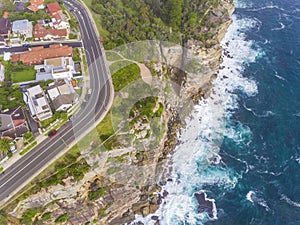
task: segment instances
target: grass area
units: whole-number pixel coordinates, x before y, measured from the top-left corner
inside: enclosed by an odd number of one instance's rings
[[[128,61],[119,61],[121,62],[116,62],[111,65],[110,68],[112,76],[113,86],[114,84],[114,89],[117,93],[119,91],[138,78],[140,74],[140,69],[138,65],[133,63],[132,63],[128,65]],[[125,64],[125,68],[124,66]]]
[[[0,173],[3,172],[4,169],[2,168],[4,167],[0,167]]]
[[[8,224],[7,216],[5,212],[2,210],[0,212],[0,224]]]
[[[12,73],[11,75],[13,84],[14,83],[16,83],[28,81],[35,80],[36,71],[33,66],[29,66],[31,67],[24,67],[21,69],[17,68],[19,69],[14,70],[14,68],[12,68]]]
[[[37,143],[35,140],[33,143],[28,146],[22,151],[19,153],[21,156],[25,154],[33,148],[33,147],[37,145]]]
[[[113,74],[115,73],[119,70],[129,65],[134,64],[133,62],[126,60],[121,60],[123,61],[114,62],[116,63],[111,64],[109,69],[110,69],[111,74]]]
[[[101,140],[104,141],[110,137],[110,136],[114,134],[115,131],[114,130],[111,121],[111,112],[109,112],[102,121],[98,124],[96,129],[97,129],[98,134]]]
[[[106,52],[105,55],[106,55],[106,59],[109,61],[113,61],[120,60],[123,58],[116,53],[114,52]]]

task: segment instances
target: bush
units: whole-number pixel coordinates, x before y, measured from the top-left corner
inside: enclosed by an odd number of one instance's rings
[[[47,212],[45,213],[41,216],[41,219],[44,221],[51,219],[51,212]]]
[[[77,35],[70,33],[69,35],[69,39],[77,39]]]
[[[32,224],[32,220],[39,211],[38,209],[34,208],[30,208],[26,210],[22,216],[22,218],[20,220],[21,223],[24,224]]]
[[[94,191],[90,191],[88,194],[89,201],[90,200],[94,200],[98,199],[106,194],[106,188],[104,187],[102,187]]]
[[[62,223],[67,221],[70,216],[68,213],[66,213],[62,215],[57,218],[56,217],[55,223]]]

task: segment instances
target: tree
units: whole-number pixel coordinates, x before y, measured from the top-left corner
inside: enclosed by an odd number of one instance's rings
[[[0,152],[6,153],[10,152],[10,146],[11,140],[7,138],[4,138],[0,140]]]
[[[163,18],[167,24],[174,28],[179,28],[180,24],[181,26],[181,21],[183,13],[182,14],[183,8],[183,0],[167,0],[163,7]]]

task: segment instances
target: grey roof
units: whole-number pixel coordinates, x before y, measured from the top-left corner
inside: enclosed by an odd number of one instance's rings
[[[5,136],[5,137],[9,137],[13,139],[17,137],[21,137],[24,133],[28,132],[29,130],[24,114],[23,110],[20,106],[16,108],[5,112],[0,113],[1,122],[0,133],[0,137]]]
[[[25,2],[17,2],[15,8],[17,12],[19,12],[24,11],[25,7]]]
[[[24,20],[17,20],[13,22],[12,26],[12,30],[13,32],[16,31],[23,30],[21,31],[26,31],[28,28],[29,21],[26,19],[22,19]]]
[[[12,26],[11,21],[9,20],[4,18],[0,18],[0,34],[2,34],[7,35]]]
[[[74,102],[75,94],[64,94],[66,95],[61,95],[54,99],[52,102],[55,109],[56,110],[60,107],[65,104],[72,104],[73,100]]]
[[[13,128],[13,121],[11,116],[9,115],[4,114],[0,114],[0,119],[1,121],[0,126],[1,124],[0,129],[0,131],[3,131]]]

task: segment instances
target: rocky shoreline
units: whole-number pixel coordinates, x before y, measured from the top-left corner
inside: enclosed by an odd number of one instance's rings
[[[164,169],[178,142],[178,132],[185,126],[184,122],[193,109],[193,105],[198,103],[200,99],[207,98],[212,90],[213,81],[218,74],[222,60],[222,50],[220,43],[231,23],[230,17],[234,10],[233,2],[229,1],[223,1],[220,8],[211,10],[212,20],[219,21],[219,26],[203,31],[213,33],[214,37],[205,43],[194,40],[186,40],[184,46],[157,46],[161,61],[153,67],[158,68],[156,72],[163,73],[162,64],[166,65],[170,80],[179,87],[178,98],[173,100],[176,107],[172,107],[166,103],[166,97],[159,97],[154,108],[158,113],[159,104],[163,104],[164,109],[161,117],[157,123],[164,135],[160,138],[150,135],[149,140],[142,140],[138,138],[127,140],[128,135],[136,135],[134,131],[124,134],[114,134],[120,138],[116,140],[119,147],[107,150],[100,147],[97,140],[92,141],[88,148],[82,150],[79,159],[85,160],[92,168],[81,180],[74,182],[71,176],[63,180],[63,184],[55,185],[42,189],[38,192],[16,203],[9,209],[10,221],[17,225],[16,218],[21,219],[31,209],[38,209],[32,219],[42,224],[54,224],[56,219],[63,215],[68,215],[68,224],[106,224],[113,225],[129,223],[135,219],[135,215],[145,216],[155,213],[168,194],[166,191],[162,191],[162,187],[168,180],[168,172]],[[212,211],[206,208],[211,204],[205,200],[204,196],[198,195],[199,204],[206,204],[205,210]],[[164,75],[161,75],[157,83],[165,87]],[[124,97],[122,101],[128,97],[130,90],[125,91],[119,95]],[[158,217],[153,215],[152,220],[159,224]],[[147,129],[154,124],[142,124]],[[191,62],[201,62],[196,67]],[[45,220],[43,216],[47,214],[51,216]],[[143,84],[137,84],[144,88]],[[199,206],[200,211],[204,209]],[[155,143],[152,148],[152,141]],[[136,140],[140,141],[137,145]]]
[[[211,49],[201,48],[202,43],[199,44],[198,41],[188,40],[186,47],[194,52],[192,54],[206,54],[210,56],[209,65],[211,69],[211,74],[205,82],[195,82],[193,78],[191,78],[192,82],[183,88],[185,93],[189,93],[187,94],[194,104],[198,104],[200,100],[208,98],[212,90],[213,84],[213,80],[218,76],[218,72],[221,68],[220,66],[222,62],[222,52],[225,50],[221,48],[220,43],[226,33],[228,28],[232,22],[230,18],[234,11],[234,6],[233,3],[228,5],[228,20],[222,24],[220,26],[215,36],[217,41],[214,48]],[[175,112],[171,112],[169,117],[167,118],[168,124],[168,130],[165,138],[163,142],[162,154],[158,161],[164,162],[161,165],[165,165],[168,159],[168,155],[172,154],[178,143],[178,132],[185,127],[184,119],[188,117],[193,109],[193,107],[189,107],[182,111],[180,116]],[[133,212],[144,217],[155,212],[159,207],[163,200],[168,194],[165,190],[161,194],[162,186],[168,181],[172,181],[165,171],[157,185],[148,193],[148,198],[151,199],[147,204],[141,201],[135,204],[135,208],[133,208]],[[202,192],[194,194],[197,200],[199,205],[198,209],[199,213],[206,211],[212,219],[214,216],[214,211],[213,202],[206,198],[206,194]],[[154,215],[150,218],[155,221],[155,225],[160,225],[158,217]],[[142,221],[133,224],[136,225],[143,225]],[[210,163],[216,163],[217,159],[212,159]],[[161,167],[158,171],[164,171]],[[146,192],[141,199],[145,198]],[[228,56],[226,51],[223,53]]]

